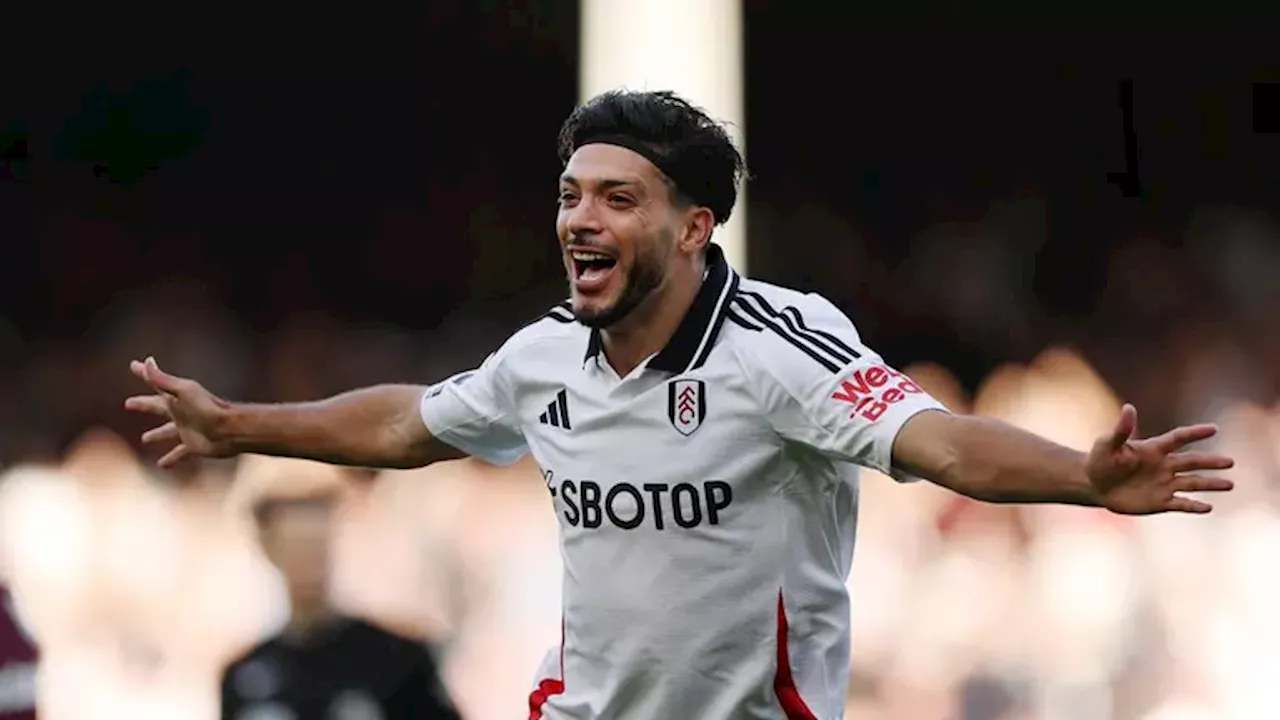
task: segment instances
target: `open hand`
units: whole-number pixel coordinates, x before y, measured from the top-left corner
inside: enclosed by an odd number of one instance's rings
[[[1184,446],[1215,436],[1217,426],[1206,424],[1180,427],[1156,437],[1139,440],[1133,438],[1137,423],[1136,408],[1126,403],[1113,431],[1097,440],[1087,458],[1086,472],[1104,507],[1116,513],[1142,515],[1166,512],[1207,513],[1213,509],[1209,503],[1185,497],[1181,493],[1230,491],[1233,487],[1231,480],[1200,474],[1204,472],[1230,469],[1234,463],[1231,458],[1219,455],[1183,451]]]
[[[162,444],[177,443],[158,461],[159,467],[172,467],[189,456],[226,457],[234,454],[228,444],[218,436],[218,426],[229,404],[208,391],[196,381],[167,374],[160,369],[154,358],[149,357],[144,361],[131,361],[130,371],[149,385],[155,394],[130,397],[124,402],[127,409],[157,416],[166,422],[142,434],[142,441],[147,444]]]

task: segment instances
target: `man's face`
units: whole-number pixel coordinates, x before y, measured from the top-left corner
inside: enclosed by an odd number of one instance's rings
[[[569,283],[574,314],[582,324],[605,329],[623,319],[664,285],[668,266],[674,254],[680,218],[671,201],[671,191],[656,167],[641,155],[621,147],[604,144],[589,144],[578,149],[571,157],[560,180],[557,230]]]
[[[276,508],[262,529],[262,546],[269,560],[281,571],[291,596],[296,600],[317,601],[327,594],[330,557],[329,552],[332,527],[330,507],[324,503],[299,502],[295,504],[286,503]]]

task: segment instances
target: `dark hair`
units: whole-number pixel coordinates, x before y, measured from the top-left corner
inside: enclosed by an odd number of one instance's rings
[[[724,126],[711,118],[707,113],[671,91],[638,91],[614,90],[596,96],[574,111],[563,123],[558,137],[558,151],[562,163],[566,163],[579,147],[601,138],[625,138],[623,145],[638,144],[673,183],[678,197],[710,209],[717,224],[727,221],[736,202],[739,183],[745,175],[745,163]]]

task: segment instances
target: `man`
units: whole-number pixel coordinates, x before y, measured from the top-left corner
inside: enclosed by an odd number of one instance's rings
[[[530,451],[541,468],[560,521],[564,564],[562,644],[549,654],[530,700],[530,719],[685,718],[839,718],[843,711],[850,656],[846,579],[854,546],[858,464],[901,478],[921,477],[971,497],[992,502],[1055,502],[1104,507],[1117,513],[1208,512],[1211,506],[1182,492],[1230,490],[1230,482],[1196,474],[1231,466],[1225,457],[1179,451],[1188,443],[1214,435],[1213,426],[1184,427],[1153,439],[1135,440],[1136,413],[1129,405],[1087,456],[993,420],[952,415],[863,344],[851,322],[826,299],[738,277],[710,236],[732,211],[744,163],[723,128],[679,97],[666,92],[610,92],[574,111],[561,129],[558,230],[571,299],[519,331],[475,370],[430,387],[381,385],[302,405],[249,405],[219,399],[193,380],[168,375],[151,357],[130,367],[156,394],[128,399],[127,406],[168,420],[144,435],[144,442],[177,444],[159,461],[166,468],[189,456],[227,456],[247,452],[288,455],[361,466],[414,467],[450,454],[451,448],[497,463],[510,463]]]
[[[329,495],[314,493],[300,497],[263,499],[254,508],[262,548],[269,559],[282,573],[290,600],[291,614],[284,631],[253,648],[223,671],[221,717],[227,720],[271,717],[326,720],[457,720],[458,716],[443,691],[427,649],[362,620],[342,615],[329,604],[329,551],[332,505]]]

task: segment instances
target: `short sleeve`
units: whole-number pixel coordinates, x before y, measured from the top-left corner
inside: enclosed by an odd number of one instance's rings
[[[423,422],[434,437],[464,453],[494,464],[509,465],[520,459],[528,450],[524,437],[511,411],[511,394],[503,380],[502,366],[505,355],[501,350],[491,356],[475,370],[461,373],[430,387],[424,392],[420,404],[420,411]]]
[[[785,301],[747,292],[733,304],[743,326],[754,331],[749,342],[754,346],[743,358],[755,371],[757,393],[772,426],[785,440],[813,448],[829,458],[872,468],[905,482],[914,479],[891,466],[894,438],[909,419],[921,411],[948,410],[905,375],[887,364],[877,353],[862,344],[853,323],[831,303],[818,295],[795,295]]]

